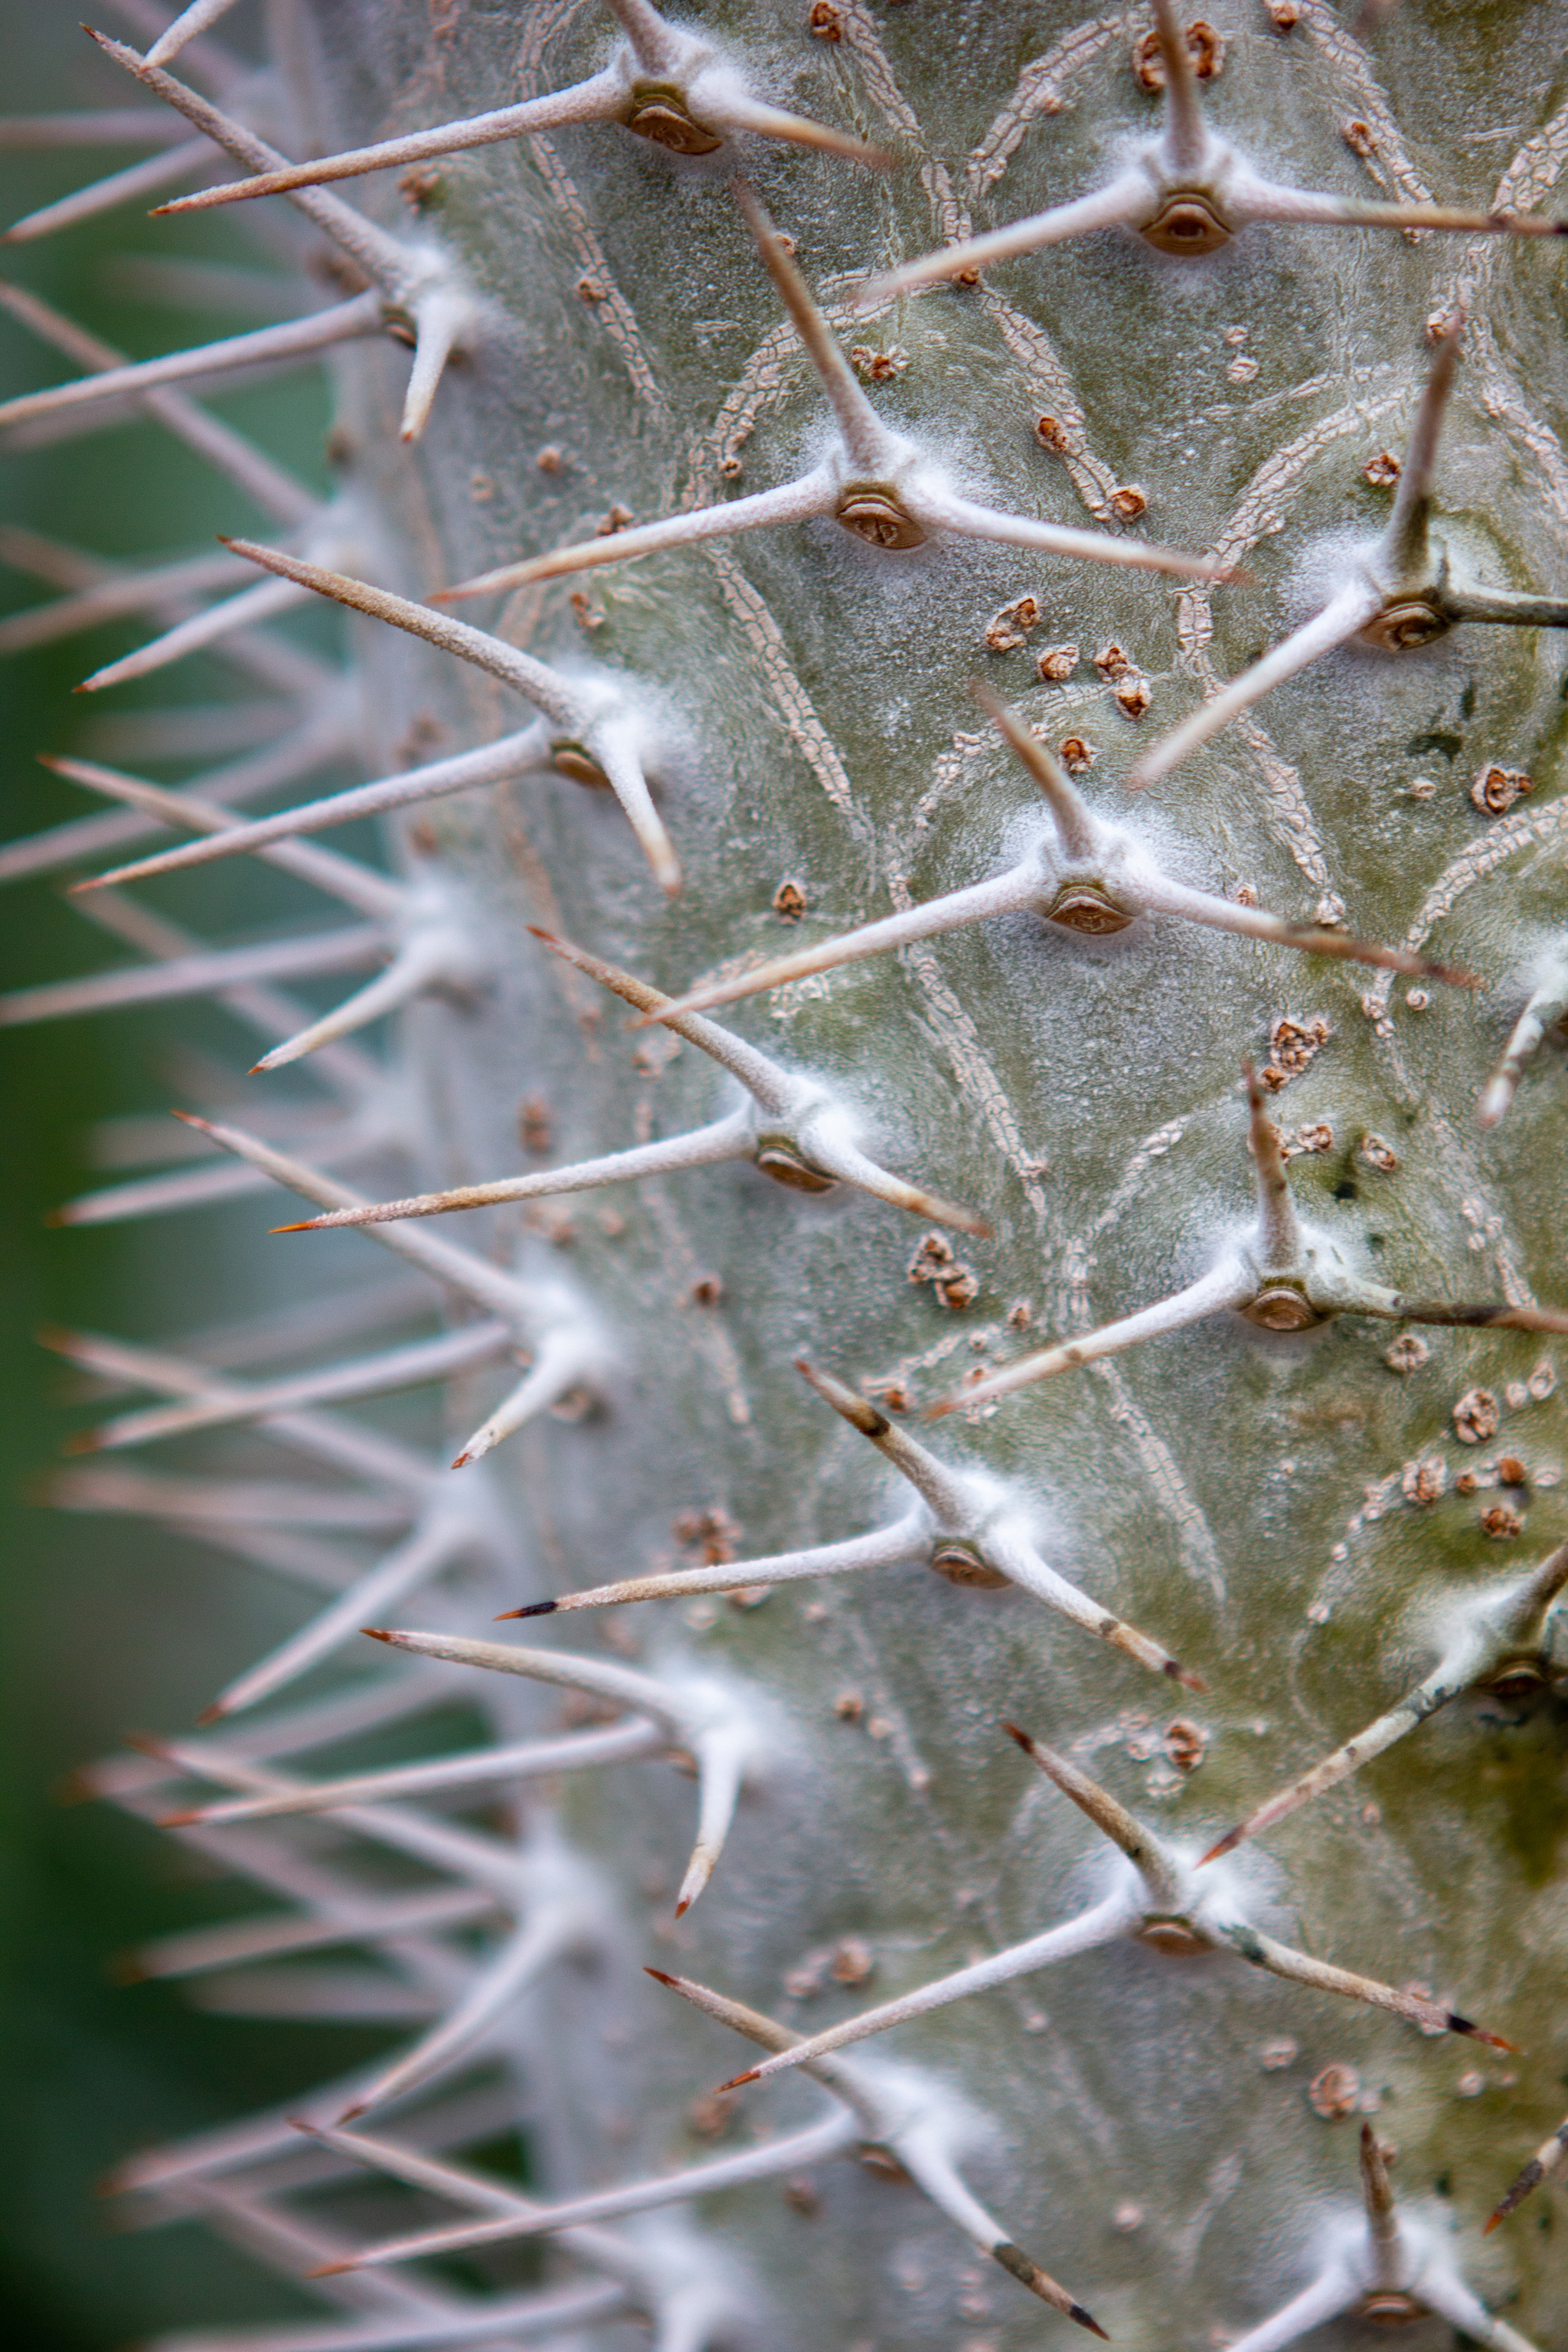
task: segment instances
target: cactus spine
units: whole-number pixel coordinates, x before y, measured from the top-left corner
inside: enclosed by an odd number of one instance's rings
[[[177,210],[256,201],[334,281],[298,320],[132,368],[26,297],[13,306],[87,374],[0,413],[11,431],[132,397],[223,465],[268,525],[131,586],[86,579],[62,629],[135,607],[163,633],[89,684],[149,675],[204,643],[272,670],[293,747],[174,791],[91,760],[54,763],[114,807],[8,853],[13,874],[69,865],[136,966],[0,1003],[12,1023],[203,993],[316,1087],[192,1123],[225,1155],[73,1203],[77,1221],[299,1194],[322,1224],[415,1269],[439,1319],[400,1343],[323,1308],[325,1369],[66,1339],[72,1360],[153,1397],[93,1433],[99,1453],[227,1428],[204,1480],[89,1465],[65,1499],[197,1525],[320,1591],[298,1632],[219,1694],[198,1733],[96,1768],[95,1785],[279,1898],[266,1919],[154,1949],[154,1972],[257,1965],[279,2014],[407,2019],[385,2058],[281,2112],[132,2161],[120,2184],[153,2210],[197,2210],[323,2298],[320,2319],[178,2340],[256,2352],[512,2342],[996,2351],[1101,2333],[1131,2352],[1343,2343],[1373,2320],[1521,2352],[1568,2348],[1551,2172],[1563,2093],[1562,1275],[1562,653],[1568,619],[1568,374],[1562,358],[1563,12],[1238,0],[1188,28],[1172,12],[719,0],[668,22],[647,1],[279,5],[272,68],[239,70],[216,7],[135,5],[107,58],[196,132]],[[307,499],[198,403],[226,369],[326,353],[337,393],[337,497]],[[327,929],[228,947],[176,929],[185,868],[247,853],[349,908]],[[493,1727],[473,1752],[345,1768],[332,1748],[462,1689]],[[348,607],[358,700],[271,625],[318,596]],[[395,1438],[360,1402],[439,1381],[457,1460]],[[389,814],[389,873],[315,838],[370,812]],[[528,2187],[465,2158],[504,2116],[526,2141]],[[282,985],[381,965],[336,1013]],[[300,802],[349,741],[367,782]]]

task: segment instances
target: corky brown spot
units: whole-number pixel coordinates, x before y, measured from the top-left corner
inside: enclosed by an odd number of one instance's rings
[[[1401,1487],[1405,1500],[1415,1506],[1425,1507],[1436,1503],[1446,1491],[1447,1481],[1447,1466],[1439,1456],[1428,1455],[1406,1464],[1402,1474]]]
[[[1001,608],[985,626],[984,640],[989,650],[999,654],[1016,650],[1024,644],[1027,634],[1038,625],[1043,618],[1037,599],[1033,594],[1025,594]]]
[[[1496,1434],[1500,1420],[1500,1408],[1497,1397],[1489,1391],[1478,1387],[1466,1391],[1454,1404],[1452,1415],[1457,1435],[1463,1444],[1472,1444],[1485,1442]]]
[[[968,1307],[978,1295],[979,1284],[972,1270],[961,1263],[945,1237],[933,1230],[923,1236],[907,1267],[908,1279],[914,1284],[930,1286],[943,1307],[956,1312]]]
[[[882,383],[895,378],[905,371],[909,364],[908,353],[901,345],[883,351],[859,344],[850,347],[848,356],[858,373],[867,382]]]
[[[1208,1735],[1190,1718],[1177,1717],[1165,1727],[1163,1742],[1167,1755],[1173,1765],[1184,1773],[1191,1773],[1201,1764],[1206,1752]]]
[[[1327,2120],[1341,2120],[1354,2113],[1361,2096],[1362,2085],[1358,2072],[1348,2064],[1334,2063],[1322,2069],[1308,2085],[1306,2095],[1315,2112]]]
[[[1533,791],[1533,780],[1527,772],[1489,762],[1478,772],[1470,788],[1469,796],[1473,804],[1483,814],[1493,816],[1504,814],[1521,798]]]
[[[552,1119],[550,1104],[542,1095],[529,1095],[520,1100],[517,1110],[517,1123],[520,1144],[524,1152],[532,1156],[543,1155],[550,1150],[552,1139]]]
[[[729,1565],[738,1558],[742,1531],[737,1522],[721,1506],[713,1505],[682,1511],[672,1523],[672,1532],[684,1549],[693,1553],[700,1566]]]
[[[1407,1333],[1400,1336],[1384,1351],[1384,1362],[1391,1370],[1402,1375],[1407,1375],[1418,1370],[1431,1359],[1431,1347],[1418,1334]]]
[[[1269,1062],[1259,1073],[1260,1084],[1269,1092],[1279,1092],[1289,1080],[1305,1071],[1331,1034],[1327,1022],[1320,1017],[1306,1024],[1282,1016],[1272,1024],[1269,1034]]]
[[[1185,30],[1184,41],[1194,76],[1200,80],[1211,80],[1222,71],[1226,47],[1219,34],[1205,19],[1192,21]],[[1142,87],[1153,94],[1165,89],[1166,74],[1157,32],[1151,30],[1135,44],[1131,51],[1132,68]]]

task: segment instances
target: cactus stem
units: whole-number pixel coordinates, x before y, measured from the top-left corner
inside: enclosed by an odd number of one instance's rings
[[[1148,1668],[1200,1693],[1207,1686],[1158,1643],[1105,1610],[1047,1565],[1015,1523],[997,1513],[994,1495],[979,1481],[952,1470],[858,1395],[801,1358],[795,1367],[827,1402],[876,1446],[921,1496],[921,1508],[868,1535],[804,1550],[634,1579],[578,1591],[502,1613],[505,1618],[521,1618],[712,1591],[732,1591],[890,1565],[922,1556],[940,1572],[949,1573],[942,1561],[962,1554],[967,1565],[952,1580],[993,1585],[1016,1584]]]
[[[1377,541],[1358,558],[1353,574],[1319,612],[1152,745],[1127,775],[1128,789],[1140,792],[1168,774],[1194,751],[1287,679],[1356,637],[1374,650],[1395,655],[1427,645],[1462,621],[1490,621],[1533,626],[1568,626],[1568,601],[1500,592],[1466,592],[1449,586],[1447,554],[1431,545],[1429,527],[1437,446],[1456,373],[1465,322],[1462,310],[1455,310],[1439,339],[1411,433],[1391,517]]]
[[[1274,223],[1534,236],[1562,235],[1568,225],[1547,215],[1457,208],[1429,204],[1372,203],[1282,185],[1262,177],[1211,131],[1205,118],[1192,62],[1170,0],[1154,0],[1155,28],[1164,69],[1165,117],[1160,134],[1142,147],[1136,163],[1095,192],[982,236],[966,237],[870,279],[858,297],[860,307],[878,307],[899,295],[961,276],[967,281],[993,264],[1112,226],[1132,228],[1155,251],[1187,262],[1221,249],[1247,225]]]
[[[1110,534],[1068,529],[998,511],[954,494],[936,464],[877,415],[753,191],[742,181],[731,185],[836,417],[839,446],[830,457],[793,482],[741,499],[679,513],[649,525],[610,533],[497,569],[438,593],[437,602],[511,589],[520,584],[627,561],[646,553],[787,521],[835,517],[853,534],[883,550],[905,550],[921,544],[932,529],[1077,559],[1151,569],[1181,577],[1212,581],[1234,576],[1218,562]]]
[[[849,134],[769,105],[752,97],[736,69],[708,43],[669,25],[639,0],[608,0],[627,37],[605,68],[580,83],[518,103],[307,163],[279,165],[159,207],[160,213],[174,214],[302,189],[578,123],[621,124],[668,152],[689,157],[713,153],[735,132],[754,134],[884,168],[891,160],[886,152]],[[161,43],[147,54],[147,64],[162,64]]]
[[[1398,2212],[1388,2173],[1387,2158],[1370,2124],[1363,2124],[1359,2154],[1365,2223],[1352,2228],[1340,2222],[1331,2238],[1327,2261],[1309,2286],[1258,2326],[1232,2340],[1231,2352],[1281,2352],[1341,2314],[1389,2325],[1426,2316],[1447,2319],[1468,2338],[1496,2352],[1535,2352],[1529,2341],[1505,2323],[1491,2316],[1464,2284],[1445,2238],[1428,2220],[1405,2221]]]
[[[856,1149],[847,1114],[820,1082],[791,1074],[761,1052],[712,1022],[685,1015],[670,1024],[745,1087],[753,1103],[695,1130],[578,1164],[339,1212],[276,1230],[296,1232],[420,1217],[510,1201],[552,1196],[650,1175],[748,1160],[791,1188],[823,1192],[841,1181],[916,1214],[984,1235],[992,1230],[977,1214],[882,1171]],[[547,948],[650,1016],[662,1013],[670,1000],[633,977],[542,930],[533,931]]]
[[[1028,912],[1069,929],[1112,930],[1127,927],[1142,914],[1161,913],[1307,952],[1410,972],[1466,987],[1476,984],[1468,973],[1417,957],[1408,950],[1384,947],[1320,927],[1300,924],[1178,883],[1161,870],[1130,829],[1107,824],[1091,810],[1053,754],[984,688],[971,688],[1040,787],[1050,812],[1053,835],[1041,838],[1029,856],[994,878],[762,964],[730,979],[695,988],[645,1013],[640,1027],[658,1021],[676,1027],[690,1011],[732,1003],[813,974],[1001,914]],[[1058,913],[1066,891],[1076,883],[1092,887],[1100,911],[1086,924],[1073,908]]]
[[[1188,1327],[1228,1307],[1266,1330],[1303,1332],[1342,1314],[1454,1327],[1568,1331],[1568,1312],[1505,1302],[1420,1301],[1357,1276],[1334,1244],[1303,1231],[1296,1219],[1277,1135],[1267,1117],[1256,1076],[1249,1065],[1245,1071],[1259,1211],[1251,1233],[1195,1282],[1155,1305],[1070,1340],[1031,1354],[939,1400],[925,1410],[929,1420],[989,1402],[1045,1379],[1123,1351],[1149,1339]]]
[[[1215,1896],[1203,1895],[1183,1858],[1134,1820],[1114,1799],[1068,1761],[1009,1724],[1009,1734],[1131,1864],[1135,1878],[1077,1917],[780,2050],[718,2087],[724,2094],[786,2071],[970,1995],[1129,1936],[1145,1936],[1160,1948],[1183,1955],[1226,1947],[1245,1961],[1283,1979],[1381,2008],[1424,2031],[1446,2030],[1509,2052],[1514,2045],[1477,2027],[1440,2003],[1317,1959],[1267,1937],[1236,1908],[1236,1890]]]
[[[1502,1590],[1475,1595],[1457,1613],[1457,1626],[1436,1666],[1394,1707],[1292,1783],[1272,1796],[1217,1842],[1201,1859],[1207,1864],[1273,1826],[1382,1754],[1446,1705],[1515,1661],[1527,1659],[1539,1667],[1542,1680],[1550,1679],[1550,1625],[1568,1580],[1568,1545],[1563,1545],[1525,1578],[1510,1581]]]

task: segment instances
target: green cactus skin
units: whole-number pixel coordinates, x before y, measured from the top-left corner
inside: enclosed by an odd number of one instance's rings
[[[493,2297],[498,2336],[616,2348],[1016,2352],[1077,2341],[1076,2315],[1130,2352],[1351,2346],[1393,2320],[1442,2344],[1568,2348],[1561,2208],[1550,2188],[1485,2241],[1482,2228],[1530,2149],[1558,2124],[1563,2050],[1563,1675],[1555,1578],[1509,1617],[1567,1528],[1554,1334],[1563,1331],[1561,1060],[1549,1042],[1498,1083],[1515,1024],[1562,1006],[1562,615],[1568,560],[1562,246],[1555,238],[1287,223],[1188,261],[1125,228],[1001,262],[857,313],[858,285],[1101,184],[1163,119],[1129,61],[1147,10],[706,0],[689,26],[744,70],[754,94],[889,153],[885,168],[749,133],[685,155],[591,120],[417,163],[400,205],[393,176],[332,192],[404,245],[424,277],[369,275],[430,351],[453,338],[421,439],[399,438],[409,363],[395,341],[360,335],[332,359],[344,522],[289,544],[416,601],[599,530],[641,525],[802,476],[831,449],[831,420],[730,182],[745,174],[851,356],[875,414],[977,504],[1219,558],[1215,584],[933,530],[920,548],[879,547],[829,515],[437,607],[565,674],[608,681],[635,736],[681,887],[670,895],[610,792],[591,788],[604,751],[558,710],[543,730],[565,762],[416,806],[401,822],[394,925],[412,995],[388,1047],[421,1109],[385,1198],[576,1164],[722,1117],[740,1098],[709,1055],[645,1024],[530,926],[675,995],[984,880],[1031,854],[1047,816],[1038,784],[975,708],[978,677],[1170,880],[1475,978],[1372,969],[1113,903],[1112,920],[1013,911],[795,981],[717,1016],[854,1118],[862,1150],[989,1231],[911,1217],[848,1184],[814,1197],[743,1158],[540,1200],[370,1229],[496,1318],[450,1394],[453,1438],[468,1438],[534,1351],[540,1397],[570,1406],[450,1475],[489,1520],[447,1540],[386,1598],[345,1604],[348,1625],[430,1629],[442,1672],[492,1714],[498,1740],[633,1717],[624,1756],[500,1790],[515,1798],[521,1878],[504,1885],[492,1780],[487,1844],[430,1864],[439,1889],[479,1886],[522,1923],[487,1928],[511,1988],[475,2055],[355,2128],[452,2159],[489,2131],[436,2113],[458,2081],[513,2080],[531,2195],[559,2200],[754,2154],[848,2112],[838,2151],[617,2222],[540,2265],[525,2235],[471,2269],[366,2271],[366,2300],[292,2336],[181,2337],[211,2346],[471,2341]],[[1354,202],[1421,202],[1552,215],[1568,143],[1561,10],[1405,1],[1359,29],[1323,0],[1216,0],[1222,65],[1200,101],[1261,174]],[[279,151],[330,152],[510,104],[600,74],[621,36],[607,10],[560,0],[504,8],[331,2],[285,13],[268,136]],[[1470,620],[1403,651],[1357,639],[1289,678],[1146,790],[1132,773],[1152,746],[1354,578],[1384,527],[1430,373],[1463,344],[1434,464],[1431,578],[1452,596],[1542,600],[1528,626]],[[1190,1866],[1279,1790],[1430,1678],[1408,1738],[1194,1875],[1158,1882],[1127,1932],[897,2027],[838,2064],[860,2105],[797,2080],[707,2096],[760,2063],[723,2030],[722,2002],[806,2035],[1043,1934],[1133,1883],[1115,1848]],[[367,777],[447,759],[529,725],[530,708],[490,671],[370,618],[353,623]],[[276,2156],[214,2177],[214,2217],[294,2271],[496,2212],[416,2180],[416,2196],[324,2208]],[[1177,1294],[1262,1229],[1279,1244],[1282,1184],[1308,1253],[1257,1257],[1262,1329],[1233,1306],[1057,1378],[966,1402],[993,1373]],[[721,1591],[525,1629],[529,1646],[600,1671],[599,1708],[460,1662],[499,1611],[702,1563],[735,1568]],[[897,1559],[754,1586],[745,1562],[865,1537],[914,1507],[868,1438],[923,1447],[951,1475]],[[1194,1695],[1094,1637],[1033,1590],[1038,1559],[1203,1678]],[[1404,1991],[1426,2029],[1248,1965],[1259,1936]],[[735,1818],[700,1906],[672,1916],[692,1836],[691,1754]],[[1005,1733],[1009,1723],[1115,1800],[1108,1839]],[[353,1872],[387,1808],[332,1815],[303,1849]],[[1493,1301],[1516,1328],[1427,1327],[1399,1301]],[[194,1810],[224,1780],[223,1729],[176,1753]],[[475,1962],[460,1928],[432,1930],[451,2011]],[[722,1998],[707,2016],[642,1970],[690,1979]],[[986,2209],[967,2238],[945,2158]]]

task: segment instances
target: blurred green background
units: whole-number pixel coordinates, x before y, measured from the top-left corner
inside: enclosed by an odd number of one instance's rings
[[[13,2343],[62,2351],[126,2344],[157,2327],[289,2311],[290,2296],[193,2226],[123,2235],[93,2191],[107,2165],[133,2147],[229,2116],[362,2058],[385,2036],[230,2021],[194,2014],[173,1988],[116,1988],[107,1966],[129,1943],[237,1907],[233,1890],[204,1887],[177,1852],[103,1806],[60,1804],[61,1777],[137,1727],[177,1729],[262,1638],[298,1616],[284,1596],[193,1544],[133,1522],[45,1512],[27,1495],[87,1404],[31,1335],[45,1321],[152,1338],[238,1316],[268,1274],[255,1202],[140,1226],[50,1233],[43,1213],[95,1180],[87,1144],[95,1119],[163,1109],[173,1097],[165,1059],[173,1036],[235,1056],[236,1031],[218,1015],[184,1006],[0,1032],[4,1089],[2,1506],[5,1513],[4,2095],[0,2302]],[[198,550],[215,532],[264,523],[226,484],[155,424],[125,423],[4,457],[5,519],[104,556]],[[227,216],[175,225],[148,221],[139,202],[58,236],[9,248],[4,271],[136,357],[241,330],[257,320],[153,299],[125,255],[268,266]],[[5,838],[86,812],[89,797],[43,773],[34,752],[91,749],[100,713],[69,695],[81,676],[153,631],[116,623],[5,667]],[[4,0],[7,114],[132,102],[63,0]],[[122,955],[44,881],[6,889],[0,929],[1,988],[113,963]],[[319,371],[306,370],[215,397],[214,408],[320,485],[326,396]],[[5,221],[148,152],[121,147],[39,152],[0,150]],[[213,937],[291,911],[237,862],[163,904]],[[118,712],[252,692],[223,663],[201,657],[104,699]],[[7,319],[0,320],[0,377],[6,396],[78,372]],[[13,611],[54,592],[7,569],[0,591]],[[242,47],[256,31],[246,6],[222,30]],[[105,24],[135,41],[146,28],[106,10]],[[166,782],[201,762],[149,766]]]

